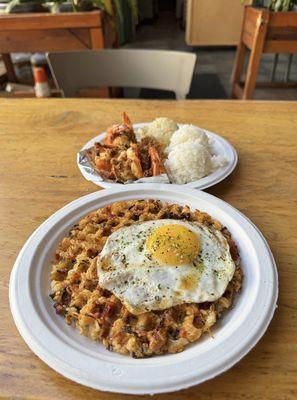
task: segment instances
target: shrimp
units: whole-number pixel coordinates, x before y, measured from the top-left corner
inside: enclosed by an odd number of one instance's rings
[[[125,148],[129,147],[130,143],[135,143],[136,139],[132,124],[129,118],[124,111],[122,114],[122,124],[118,124],[111,126],[113,127],[108,128],[107,133],[104,139],[103,143],[108,146],[113,147],[118,147]]]
[[[150,159],[151,157],[152,175],[152,176],[156,176],[162,174],[166,172],[165,168],[157,150],[154,146],[149,146],[149,150],[148,148]]]
[[[133,130],[133,128],[130,120],[128,116],[124,111],[122,114],[122,120],[124,124],[132,130]]]
[[[112,149],[109,148],[101,145],[100,143],[95,143],[94,148],[95,152],[94,163],[96,167],[99,171],[101,175],[109,179],[113,179],[114,175],[112,163]]]
[[[130,160],[130,165],[131,171],[135,176],[138,179],[143,177],[144,176],[142,166],[141,164],[140,153],[138,149],[137,144],[133,143],[132,142],[130,146],[127,150],[127,159]]]

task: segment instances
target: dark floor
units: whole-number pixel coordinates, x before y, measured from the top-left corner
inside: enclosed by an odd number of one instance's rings
[[[143,25],[138,28],[133,43],[129,43],[124,47],[131,48],[164,49],[188,51],[195,51],[197,55],[197,63],[194,80],[198,82],[199,89],[199,76],[205,76],[204,74],[216,76],[220,86],[224,89],[225,95],[228,99],[231,90],[230,79],[235,56],[235,48],[193,48],[186,45],[185,40],[185,32],[181,28],[179,23],[172,12],[163,12],[156,21],[152,24]],[[256,89],[254,99],[285,100],[297,100],[297,89]],[[258,81],[269,81],[273,63],[274,55],[263,55],[258,77]],[[283,54],[279,56],[275,80],[280,81],[284,79],[288,58],[288,54]],[[297,55],[294,55],[290,74],[290,80],[297,81]],[[209,92],[207,97],[214,98],[220,89],[215,84],[209,87]]]

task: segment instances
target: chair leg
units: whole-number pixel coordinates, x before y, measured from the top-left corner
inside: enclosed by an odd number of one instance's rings
[[[98,28],[91,28],[90,31],[91,45],[91,49],[100,49],[98,50],[104,49],[104,39],[102,31]]]
[[[95,50],[97,49],[101,50],[105,48],[104,38],[102,30],[101,30],[97,28],[91,28],[90,31],[91,44],[91,48]],[[100,90],[100,96],[97,97],[100,97],[105,98],[105,97],[109,98],[110,96],[110,91],[108,87],[102,87]]]
[[[250,56],[245,83],[244,86],[242,99],[246,100],[251,99],[252,99],[256,84],[256,82],[259,66],[261,58],[261,52],[257,51],[252,51]]]
[[[176,100],[182,100],[186,99],[186,94],[183,92],[175,92]]]
[[[264,44],[269,18],[268,12],[263,13],[259,17],[257,23],[257,30],[254,37],[250,55],[245,83],[243,91],[243,98],[244,100],[252,98],[256,83],[257,76]]]
[[[18,82],[18,80],[15,73],[14,67],[12,62],[11,57],[9,53],[1,53],[2,57],[7,73],[8,80],[11,82]]]
[[[231,97],[233,98],[237,98],[238,97],[236,93],[236,85],[239,85],[243,67],[244,65],[246,51],[246,47],[242,41],[238,46],[236,54],[235,62],[234,67],[232,73],[231,81],[232,87]]]

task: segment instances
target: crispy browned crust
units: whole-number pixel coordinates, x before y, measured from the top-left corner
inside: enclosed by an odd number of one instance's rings
[[[159,175],[166,172],[163,162],[165,156],[161,146],[153,137],[144,137],[139,143],[133,141],[127,143],[125,147],[117,146],[112,146],[96,142],[91,148],[86,151],[86,156],[88,159],[90,164],[98,173],[102,178],[120,183],[124,183],[128,181],[133,181],[145,177],[149,177]],[[135,173],[135,164],[137,164],[137,169],[138,173]],[[131,154],[136,154],[132,159]],[[155,153],[155,159],[151,157]]]
[[[174,353],[182,351],[188,343],[198,340],[204,332],[209,332],[224,310],[231,307],[234,295],[240,289],[243,275],[241,270],[237,248],[228,231],[218,221],[214,221],[208,214],[197,211],[191,213],[188,206],[182,207],[175,204],[170,205],[157,200],[132,200],[123,202],[118,202],[95,211],[83,218],[60,243],[57,249],[51,273],[51,295],[57,313],[63,315],[68,325],[75,323],[81,333],[96,341],[100,341],[110,350],[138,358],[151,356],[155,354]],[[112,293],[99,287],[97,274],[96,259],[109,235],[116,230],[139,221],[152,220],[166,218],[194,221],[198,221],[222,231],[230,246],[230,252],[237,266],[233,278],[222,297],[213,303],[192,304],[184,304],[161,311],[152,311],[136,316],[130,313]]]

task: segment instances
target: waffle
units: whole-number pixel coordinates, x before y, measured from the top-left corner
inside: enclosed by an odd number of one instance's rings
[[[221,316],[223,311],[231,307],[235,293],[240,290],[243,275],[239,260],[237,248],[229,232],[219,222],[212,219],[208,214],[198,211],[191,212],[188,206],[182,207],[177,205],[149,199],[150,200],[135,200],[113,203],[89,214],[73,227],[69,233],[59,244],[55,254],[55,260],[52,265],[51,276],[51,294],[56,312],[64,317],[67,324],[75,324],[81,333],[95,341],[101,342],[109,350],[139,358],[147,357],[159,354],[176,353],[182,351],[189,343],[197,341],[206,332],[210,332],[211,328]],[[236,265],[234,276],[228,285],[223,296],[214,302],[182,304],[165,310],[148,312],[138,315],[131,314],[121,302],[110,292],[99,287],[96,264],[97,258],[110,234],[124,226],[128,226],[137,222],[155,220],[164,218],[194,221],[209,225],[221,231],[228,241],[231,255]]]

